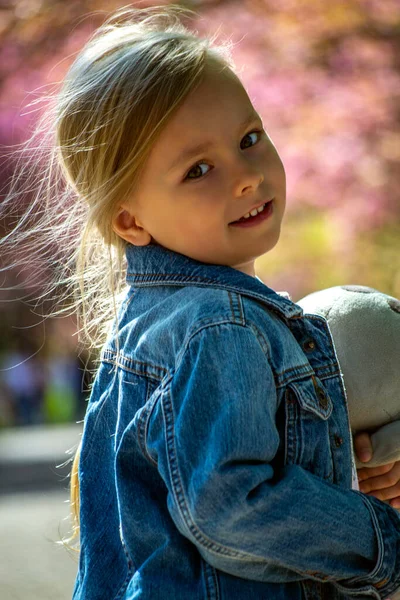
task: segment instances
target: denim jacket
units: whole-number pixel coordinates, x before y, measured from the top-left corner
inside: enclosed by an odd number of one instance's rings
[[[227,266],[203,264],[155,244],[144,247],[127,246],[127,280],[129,288],[110,337],[103,348],[85,417],[79,470],[80,486],[81,554],[72,600],[323,600],[386,598],[400,586],[400,516],[391,506],[351,488],[352,445],[343,380],[329,328],[324,317],[303,313],[302,308],[253,277]]]

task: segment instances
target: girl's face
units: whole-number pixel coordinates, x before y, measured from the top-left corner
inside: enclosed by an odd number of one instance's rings
[[[227,265],[254,276],[254,260],[274,247],[278,241],[286,202],[286,182],[283,164],[273,143],[263,128],[262,122],[238,78],[228,68],[219,73],[209,65],[201,85],[189,95],[173,115],[154,144],[144,168],[135,198],[122,204],[114,222],[114,231],[124,239],[136,245],[146,245],[152,240],[172,250],[206,263]],[[258,218],[246,220],[244,226],[239,226],[233,222],[272,199],[272,212],[267,219],[267,206]]]

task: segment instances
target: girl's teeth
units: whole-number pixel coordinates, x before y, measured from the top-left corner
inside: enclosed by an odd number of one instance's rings
[[[248,219],[250,216],[255,216],[259,213],[265,208],[265,204],[261,206],[257,209],[254,209],[250,212],[245,214],[242,218]]]

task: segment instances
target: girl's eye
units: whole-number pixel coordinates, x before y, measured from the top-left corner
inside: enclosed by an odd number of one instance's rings
[[[196,179],[200,179],[204,174],[200,169],[200,165],[208,164],[202,160],[195,164],[187,173],[184,180]],[[259,138],[263,132],[263,130],[255,130],[245,135],[242,140],[244,140],[250,136],[255,135],[256,139],[254,143],[250,144],[250,146],[245,146],[244,149],[251,147],[256,144]],[[200,175],[192,177],[191,178],[190,173],[196,173]]]
[[[190,169],[187,174],[185,178],[185,180],[188,179],[200,179],[203,173],[201,173],[200,165],[206,165],[206,163],[204,162],[199,162]],[[190,177],[190,173],[196,172],[196,170],[198,174],[200,170],[200,177]]]
[[[257,136],[256,143],[258,139],[262,132],[261,130],[256,130],[254,131],[249,133],[244,136],[243,140],[247,138],[252,135],[256,135]],[[251,146],[254,145],[254,144],[251,144]]]

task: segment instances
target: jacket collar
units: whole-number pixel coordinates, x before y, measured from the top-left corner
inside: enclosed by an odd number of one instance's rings
[[[298,317],[303,315],[303,308],[286,298],[267,286],[258,279],[228,266],[207,264],[198,261],[154,243],[144,246],[135,246],[128,244],[126,248],[127,266],[127,272],[126,279],[127,283],[135,287],[144,287],[164,285],[182,286],[187,285],[221,288],[253,298],[263,303],[286,319]]]

